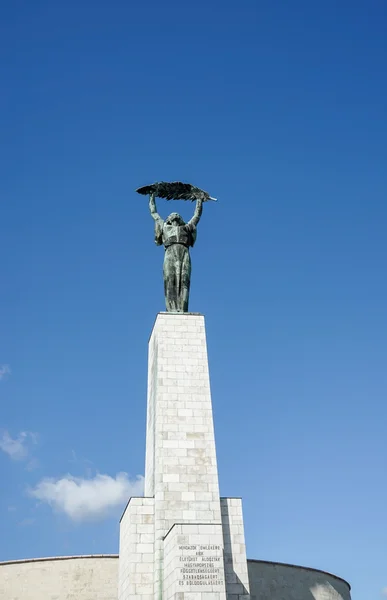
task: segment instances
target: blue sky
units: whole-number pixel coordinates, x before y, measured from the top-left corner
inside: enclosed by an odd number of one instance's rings
[[[308,565],[336,573],[352,582],[354,600],[379,599],[386,587],[387,423],[386,144],[386,6],[383,0],[327,2],[251,0],[240,2],[163,2],[15,0],[2,6],[1,33],[0,164],[2,284],[0,298],[0,430],[0,560],[67,554],[110,553],[118,552],[118,519],[125,497],[139,489],[144,468],[147,342],[156,312],[163,309],[162,270],[163,250],[153,244],[153,226],[145,199],[133,193],[136,187],[158,180],[181,180],[195,183],[220,199],[205,206],[194,251],[190,309],[206,315],[221,494],[243,497],[248,557]],[[193,205],[180,203],[172,206],[188,218]],[[172,208],[160,200],[159,212],[165,215]]]

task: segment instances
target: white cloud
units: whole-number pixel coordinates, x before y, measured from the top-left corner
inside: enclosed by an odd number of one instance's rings
[[[140,476],[131,481],[126,473],[118,473],[115,478],[108,475],[98,474],[93,478],[87,479],[68,475],[60,479],[45,478],[37,484],[35,488],[28,492],[31,496],[49,504],[54,510],[64,513],[75,522],[90,519],[99,519],[104,517],[113,509],[124,505],[131,496],[142,496],[144,478]]]
[[[381,592],[383,596],[387,597],[387,587],[383,588]]]
[[[0,449],[8,455],[11,459],[16,460],[23,460],[27,458],[29,454],[29,444],[37,444],[37,435],[31,432],[20,432],[16,438],[12,438],[8,432],[9,431],[5,431],[0,434]]]
[[[11,371],[9,365],[3,364],[4,365],[0,365],[0,380],[2,380],[6,375],[10,374]]]

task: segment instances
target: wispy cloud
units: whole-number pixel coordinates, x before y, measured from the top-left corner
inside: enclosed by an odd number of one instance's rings
[[[1,380],[11,373],[11,371],[9,365],[3,364],[1,365],[0,366],[0,380]]]
[[[53,510],[66,514],[71,520],[80,521],[94,519],[101,519],[108,515],[113,509],[124,505],[131,496],[141,496],[143,492],[143,477],[138,475],[136,479],[131,480],[126,473],[119,473],[114,477],[98,473],[94,478],[75,477],[69,474],[59,479],[45,478],[37,484],[35,488],[28,491],[31,496],[50,505]]]
[[[382,596],[387,597],[387,587],[383,588],[381,592]]]
[[[18,461],[27,459],[29,457],[31,444],[32,445],[37,443],[37,434],[30,432],[20,432],[16,438],[12,438],[8,431],[3,431],[0,435],[0,449],[12,459]]]

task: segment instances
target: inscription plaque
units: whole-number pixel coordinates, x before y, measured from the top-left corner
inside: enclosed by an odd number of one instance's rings
[[[222,547],[220,545],[204,544],[179,545],[179,560],[177,578],[178,587],[189,586],[210,586],[215,587],[224,585],[224,575]]]

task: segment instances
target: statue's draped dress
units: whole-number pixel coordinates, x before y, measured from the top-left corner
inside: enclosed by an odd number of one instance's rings
[[[166,306],[168,312],[188,312],[189,292],[190,288],[191,266],[189,247],[194,245],[196,237],[196,226],[190,222],[183,225],[172,225],[159,219],[156,224],[156,242],[157,240],[157,229],[162,235],[162,242],[165,248],[165,253],[163,266],[165,298]]]

